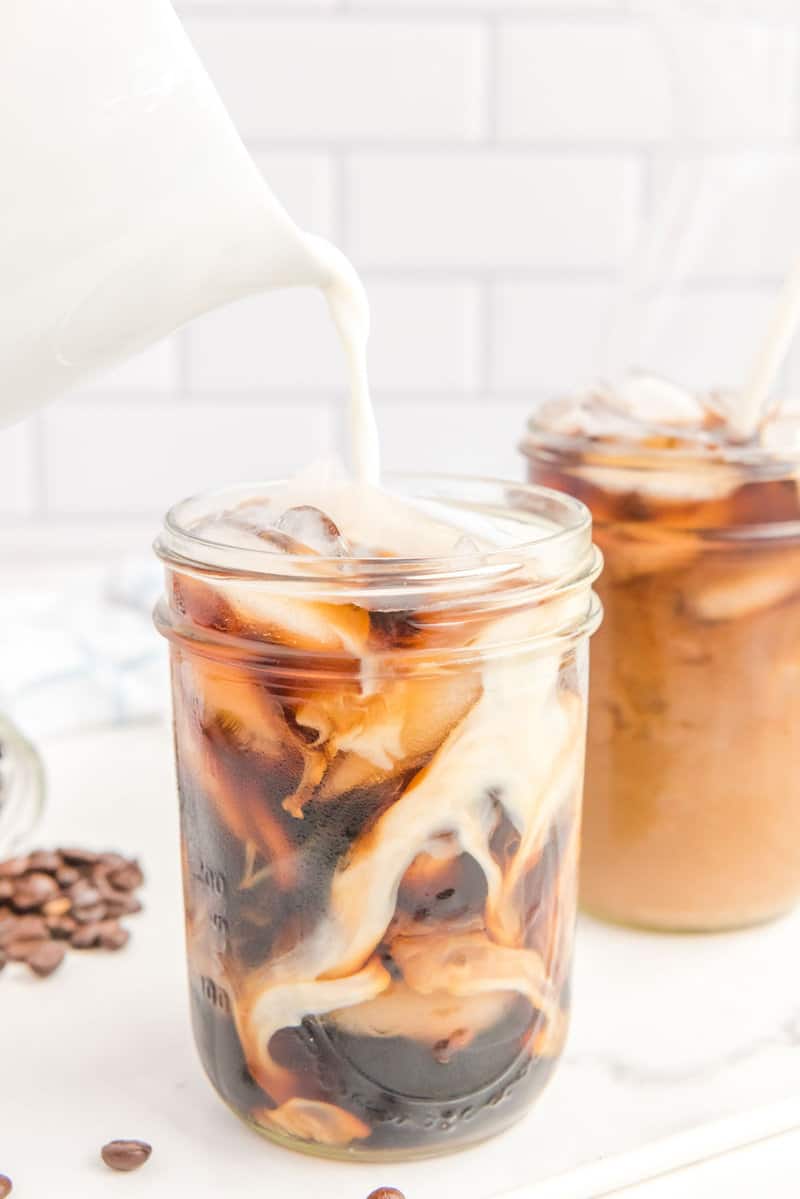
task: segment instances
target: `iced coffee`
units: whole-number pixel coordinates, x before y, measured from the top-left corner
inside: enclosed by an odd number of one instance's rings
[[[725,395],[695,396],[656,378],[634,377],[618,390],[602,388],[546,405],[531,421],[524,444],[531,479],[579,496],[591,509],[606,565],[599,587],[606,618],[593,647],[581,892],[587,909],[615,921],[675,930],[719,929],[767,920],[789,909],[800,896],[800,456],[800,420],[789,416],[765,419],[756,435],[744,443],[731,436],[730,401]]]
[[[309,483],[267,486],[189,501],[171,512],[157,548],[166,565],[166,593],[156,617],[171,646],[192,1011],[196,1040],[205,1069],[223,1099],[256,1128],[281,1143],[323,1154],[371,1158],[425,1156],[482,1139],[514,1122],[544,1087],[561,1052],[567,1026],[584,749],[588,638],[600,616],[591,586],[599,568],[587,511],[577,502],[532,486],[417,479],[395,483],[391,494],[341,480],[316,490]]]

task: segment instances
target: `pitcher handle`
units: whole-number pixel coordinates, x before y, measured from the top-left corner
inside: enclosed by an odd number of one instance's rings
[[[16,852],[23,844],[36,825],[42,813],[45,796],[45,779],[43,765],[35,748],[7,718],[0,714],[0,860]]]

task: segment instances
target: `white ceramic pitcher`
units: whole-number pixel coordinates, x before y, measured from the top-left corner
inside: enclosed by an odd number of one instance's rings
[[[205,311],[242,296],[272,287],[303,284],[326,287],[345,260],[326,243],[302,233],[272,194],[248,154],[168,0],[5,0],[0,48],[0,427],[90,375],[118,362]],[[0,715],[0,858],[28,834],[42,806],[42,773],[33,747]]]
[[[317,239],[305,238],[270,191],[249,156],[168,0],[6,0],[0,42],[0,426],[96,371],[120,361],[204,311],[249,293],[291,283],[326,284],[325,267],[311,249]]]

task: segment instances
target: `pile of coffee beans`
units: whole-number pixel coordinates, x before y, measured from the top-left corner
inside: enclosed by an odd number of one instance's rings
[[[97,948],[112,951],[122,949],[129,939],[129,933],[120,923],[120,918],[140,912],[142,906],[135,893],[145,880],[137,861],[112,852],[100,853],[76,848],[63,848],[51,851],[42,850],[0,862],[0,972],[9,961],[25,963],[40,978],[52,974],[62,964],[68,947],[83,950]]]

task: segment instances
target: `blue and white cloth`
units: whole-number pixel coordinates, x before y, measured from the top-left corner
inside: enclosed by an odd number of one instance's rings
[[[110,567],[89,567],[15,587],[11,581],[0,594],[0,710],[4,710],[32,737],[100,725],[117,724],[157,717],[168,709],[169,697],[166,646],[152,624],[152,608],[163,584],[159,564],[138,558]]]

